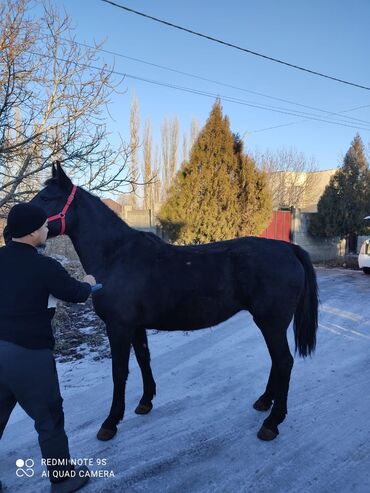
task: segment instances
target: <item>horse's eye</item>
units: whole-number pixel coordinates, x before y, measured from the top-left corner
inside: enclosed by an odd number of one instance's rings
[[[48,197],[44,196],[40,196],[40,198],[42,201],[46,201],[50,200]]]

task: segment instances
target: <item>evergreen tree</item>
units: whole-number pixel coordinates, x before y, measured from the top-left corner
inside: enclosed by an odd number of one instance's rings
[[[271,202],[263,174],[257,171],[252,160],[243,154],[241,140],[232,134],[227,116],[223,116],[220,102],[216,100],[206,124],[196,139],[190,153],[189,161],[184,161],[168,193],[166,201],[163,205],[159,214],[159,219],[164,230],[171,240],[183,243],[200,243],[228,239],[247,234],[257,234],[267,226],[271,213]]]
[[[257,169],[254,160],[243,152],[243,144],[238,135],[234,135],[234,151],[238,159],[237,168],[238,200],[240,219],[239,225],[236,236],[257,235],[266,228],[271,220],[272,208],[272,199],[267,180],[266,173]]]
[[[359,135],[357,134],[351,144],[344,158],[343,164],[332,177],[318,203],[318,212],[311,218],[310,231],[314,236],[329,237],[338,236],[342,238],[349,238],[365,232],[366,227],[363,218],[370,213],[370,195],[369,191],[370,175],[362,141]]]

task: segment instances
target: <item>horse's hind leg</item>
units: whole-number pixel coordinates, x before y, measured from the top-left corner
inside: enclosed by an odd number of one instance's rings
[[[272,440],[279,434],[278,425],[284,421],[287,413],[287,401],[291,371],[293,366],[293,358],[290,352],[287,337],[287,324],[285,327],[277,324],[272,325],[261,322],[256,322],[263,334],[272,360],[272,372],[271,387],[274,391],[274,403],[269,416],[264,421],[263,425],[256,436],[263,440]]]
[[[146,414],[150,412],[153,406],[152,401],[156,393],[156,384],[154,380],[150,364],[150,355],[146,331],[143,327],[135,331],[132,342],[136,357],[142,374],[143,384],[143,395],[138,405],[134,411],[138,414]]]
[[[268,381],[265,392],[261,395],[253,405],[254,409],[261,411],[267,411],[270,409],[274,399],[275,399],[276,372],[276,370],[272,364],[271,367]]]

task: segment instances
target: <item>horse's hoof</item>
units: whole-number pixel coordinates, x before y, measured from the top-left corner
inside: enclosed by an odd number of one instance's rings
[[[136,414],[143,415],[147,414],[151,411],[153,407],[152,403],[148,404],[140,404],[136,407],[135,412]]]
[[[270,408],[272,404],[272,402],[271,401],[268,405],[264,400],[260,398],[253,404],[253,408],[258,411],[268,411]]]
[[[257,437],[261,440],[266,441],[270,441],[275,439],[278,435],[279,433],[277,430],[276,432],[267,428],[264,426],[262,426],[259,431],[258,430]]]
[[[104,428],[100,428],[99,433],[98,431],[97,436],[98,440],[104,441],[108,441],[112,439],[116,434],[117,432],[117,428],[116,428],[113,430],[108,429]]]

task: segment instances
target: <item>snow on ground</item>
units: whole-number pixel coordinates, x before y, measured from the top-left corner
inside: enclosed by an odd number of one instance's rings
[[[136,416],[134,409],[141,396],[141,378],[135,359],[131,360],[126,402],[126,415],[115,438],[109,442],[98,442],[95,435],[110,408],[112,387],[110,361],[106,359],[95,361],[90,357],[58,365],[62,392],[65,399],[66,428],[70,441],[72,457],[94,461],[91,470],[113,472],[114,477],[92,479],[83,491],[94,493],[123,492],[176,492],[331,493],[370,493],[370,278],[360,272],[319,268],[318,273],[321,301],[317,351],[314,357],[304,360],[296,358],[290,388],[288,417],[280,427],[280,434],[274,442],[261,442],[255,436],[266,414],[254,410],[251,405],[264,389],[269,372],[269,357],[262,337],[248,313],[240,313],[228,321],[214,328],[191,333],[151,333],[149,337],[152,356],[152,365],[158,392],[152,412],[146,416]],[[18,407],[13,414],[0,444],[1,456],[0,477],[6,486],[5,492],[37,493],[48,491],[48,481],[41,477],[40,454],[31,420]],[[16,477],[15,460],[31,458],[36,462],[33,478]],[[95,463],[105,459],[108,464],[99,466]],[[288,332],[292,346],[292,329]]]

